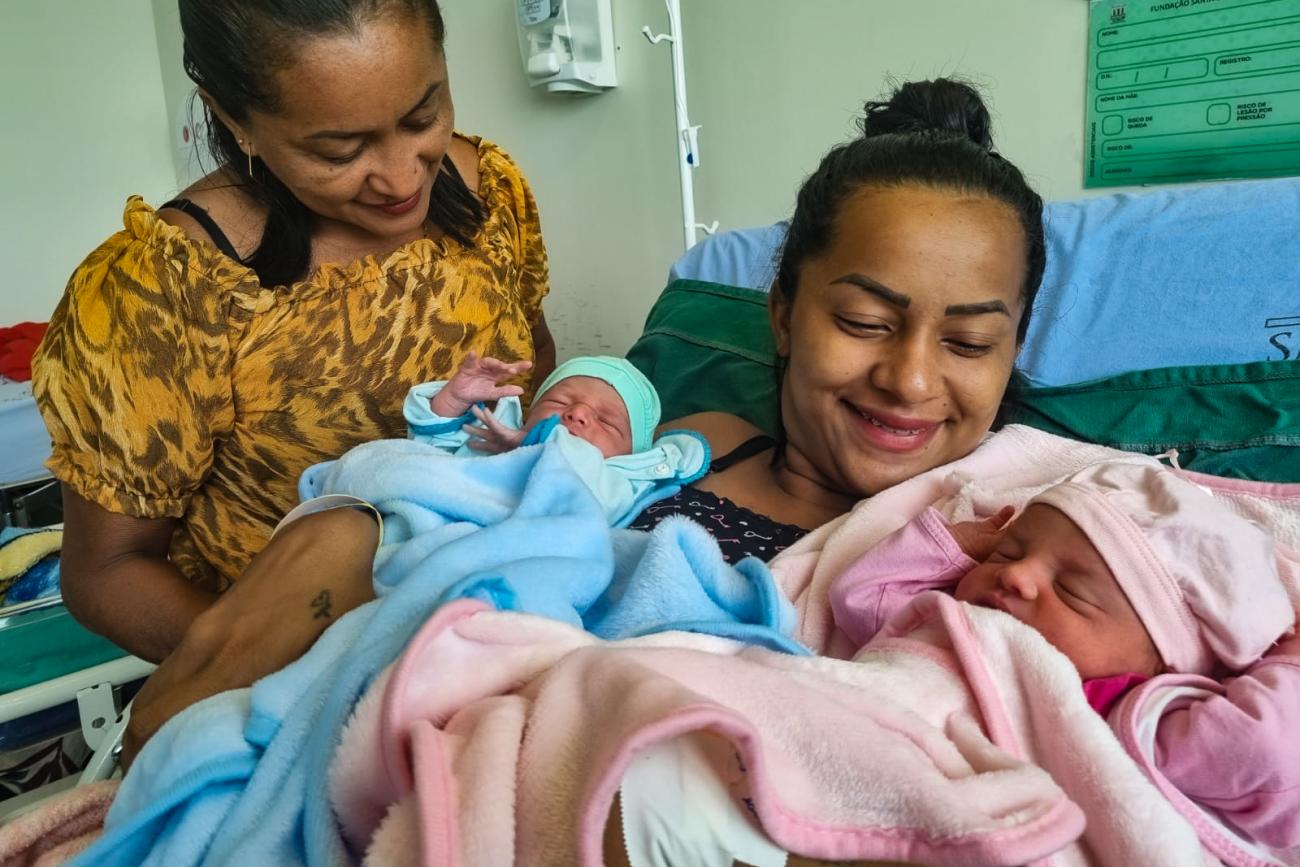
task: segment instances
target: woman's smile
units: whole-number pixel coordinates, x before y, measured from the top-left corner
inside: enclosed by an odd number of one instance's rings
[[[854,422],[854,427],[868,444],[884,451],[906,454],[919,451],[927,447],[940,429],[942,422],[931,421],[901,417],[870,409],[862,408],[846,400],[842,402]]]
[[[393,217],[406,215],[418,207],[424,201],[424,189],[417,191],[409,197],[403,200],[391,203],[372,204],[367,205]]]

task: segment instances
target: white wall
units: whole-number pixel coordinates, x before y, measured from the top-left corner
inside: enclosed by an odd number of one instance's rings
[[[789,216],[799,184],[831,145],[857,134],[853,124],[865,100],[885,93],[889,77],[901,81],[959,74],[981,87],[994,113],[997,148],[1025,171],[1031,183],[1047,198],[1069,198],[1081,195],[1088,2],[1080,0],[683,0],[692,120],[701,125],[703,160],[697,175],[697,213],[703,222],[718,218],[726,228],[753,225]]]
[[[0,196],[0,324],[47,319],[61,296],[68,277],[87,253],[121,225],[121,211],[128,195],[136,192],[156,201],[175,190],[176,180],[169,146],[153,18],[148,4],[130,0],[2,0],[0,11]]]
[[[516,46],[514,0],[441,0],[449,34],[446,44],[459,127],[497,141],[520,163],[537,196],[552,267],[552,293],[545,307],[562,357],[589,353],[622,354],[638,335],[650,306],[663,285],[668,265],[681,251],[670,57],[666,46],[651,47],[638,32],[643,25],[667,26],[661,0],[615,0],[619,87],[603,95],[579,96],[540,93],[527,85]]]

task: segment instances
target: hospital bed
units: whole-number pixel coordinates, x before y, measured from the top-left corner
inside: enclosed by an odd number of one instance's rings
[[[58,595],[0,607],[0,753],[18,749],[43,740],[79,730],[92,751],[103,743],[115,744],[124,688],[127,695],[154,667],[130,655],[107,640],[84,629],[71,616]],[[43,468],[49,453],[49,439],[27,383],[0,381],[0,527],[35,527],[55,525],[62,519],[59,485]],[[0,822],[81,780],[73,776],[0,802]],[[111,770],[113,751],[110,747],[84,777],[106,776]]]

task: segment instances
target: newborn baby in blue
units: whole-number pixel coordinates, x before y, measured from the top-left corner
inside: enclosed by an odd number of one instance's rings
[[[612,526],[625,526],[649,503],[704,475],[710,459],[706,442],[694,432],[676,431],[654,438],[661,412],[658,395],[649,380],[626,359],[595,356],[574,358],[559,366],[542,384],[526,417],[520,404],[521,387],[500,384],[529,370],[530,362],[508,363],[470,353],[451,380],[420,384],[410,389],[403,408],[411,438],[458,456],[486,456],[554,440],[604,508]]]

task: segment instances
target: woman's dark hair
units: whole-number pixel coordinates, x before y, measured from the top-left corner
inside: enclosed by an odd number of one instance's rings
[[[1005,203],[1016,212],[1026,237],[1026,276],[1021,291],[1023,310],[1016,341],[1023,342],[1046,263],[1041,197],[1032,190],[1019,170],[993,150],[990,115],[978,92],[967,83],[946,79],[901,84],[886,102],[868,101],[860,123],[862,137],[833,149],[801,187],[777,270],[776,286],[788,302],[794,300],[800,269],[806,260],[825,251],[834,240],[835,221],[846,198],[865,186],[890,187],[913,184],[989,197]]]
[[[274,113],[280,106],[273,84],[273,74],[293,62],[296,48],[306,39],[355,32],[365,23],[392,9],[427,23],[432,44],[441,50],[446,29],[436,0],[178,0],[184,41],[184,68],[191,79],[236,122],[244,123],[252,111]],[[241,180],[243,189],[267,209],[267,220],[257,249],[244,261],[265,285],[281,285],[306,277],[311,257],[311,213],[256,156],[251,165],[232,132],[206,108],[209,147],[221,166]],[[464,182],[450,160],[445,158],[431,196],[428,219],[453,239],[467,246],[486,218],[483,205]]]

